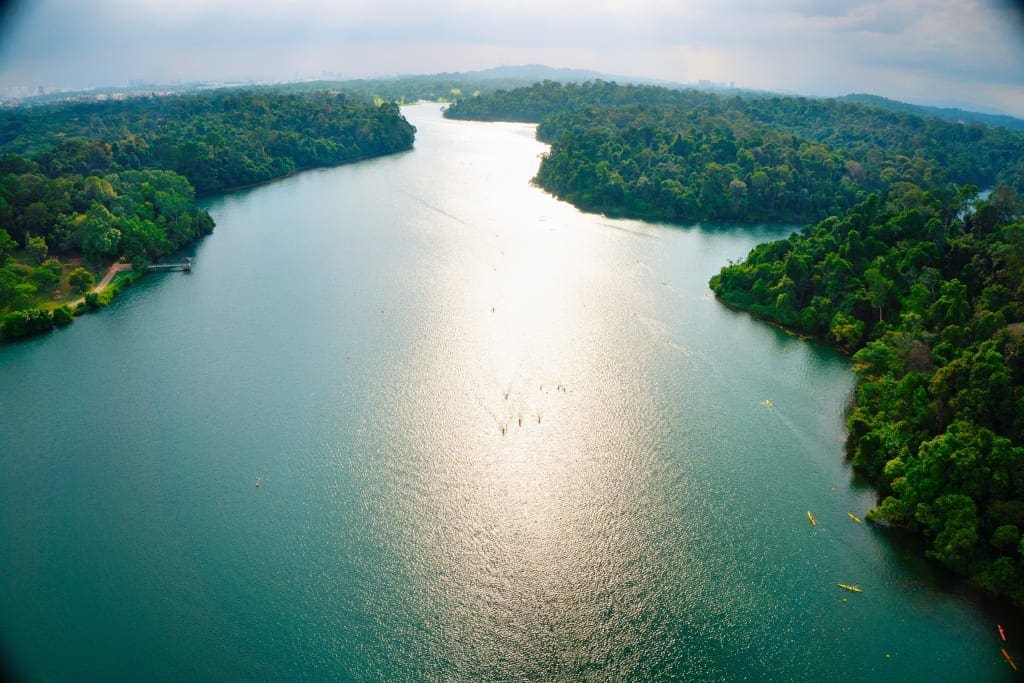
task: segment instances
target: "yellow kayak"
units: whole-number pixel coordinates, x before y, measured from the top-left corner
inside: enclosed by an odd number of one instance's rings
[[[861,588],[857,586],[843,583],[837,583],[837,586],[845,590],[853,592],[862,592]]]
[[[807,515],[809,520],[812,525],[812,526],[816,526],[816,520],[812,513],[808,510]]]
[[[862,523],[862,520],[857,516],[852,513],[848,513],[849,518],[857,523]]]

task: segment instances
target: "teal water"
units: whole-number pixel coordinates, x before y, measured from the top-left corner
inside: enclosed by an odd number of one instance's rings
[[[872,507],[873,493],[855,482],[842,457],[843,413],[853,380],[845,358],[719,306],[706,289],[709,275],[759,242],[788,234],[780,227],[663,226],[582,214],[528,184],[543,150],[528,125],[446,122],[433,104],[404,110],[419,130],[415,150],[398,156],[298,176],[209,202],[218,229],[195,248],[193,273],[149,277],[105,310],[51,336],[0,348],[0,641],[14,671],[34,680],[1007,680],[994,623],[1008,624],[1014,654],[1014,616],[957,591],[877,530],[848,520]],[[864,593],[842,592],[836,582],[859,584]]]

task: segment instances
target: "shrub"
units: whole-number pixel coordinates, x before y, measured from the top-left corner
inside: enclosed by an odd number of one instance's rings
[[[94,277],[89,271],[79,266],[70,273],[68,279],[69,285],[83,294],[93,287],[94,283]]]
[[[66,306],[61,306],[53,310],[52,315],[53,324],[58,327],[63,327],[71,323],[73,319],[73,314],[70,308]]]
[[[0,339],[14,339],[44,332],[51,330],[53,326],[53,318],[49,311],[35,308],[7,313],[0,324]]]

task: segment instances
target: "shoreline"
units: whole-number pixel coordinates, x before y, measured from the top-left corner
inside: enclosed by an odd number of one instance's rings
[[[53,312],[63,308],[73,317],[109,305],[120,289],[104,300],[99,301],[97,306],[90,308],[85,307],[87,299],[92,294],[100,295],[113,283],[118,274],[125,272],[139,273],[137,277],[132,280],[131,284],[149,273],[142,271],[134,271],[132,264],[116,261],[108,267],[100,281],[87,293],[71,301],[50,307],[38,305],[0,315],[0,346],[53,331],[54,328],[67,326],[53,323]],[[232,193],[256,188],[278,182],[311,171],[336,168],[360,162],[373,160],[414,151],[414,142],[406,148],[377,155],[365,155],[333,165],[314,166],[294,170],[286,174],[255,183],[231,187],[209,194],[195,195],[194,204],[201,207],[204,202]],[[36,329],[30,333],[4,336],[4,321],[9,314],[24,313],[31,315],[42,315],[50,320],[51,325],[44,329]],[[184,246],[189,246],[199,241],[198,239]]]
[[[114,263],[109,267],[101,280],[85,295],[64,305],[71,307],[73,311],[80,305],[85,302],[87,294],[99,294],[111,283],[118,273],[133,271],[133,266],[129,263],[124,263],[119,261]]]

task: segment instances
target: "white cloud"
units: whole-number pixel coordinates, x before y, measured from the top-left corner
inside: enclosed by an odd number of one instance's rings
[[[324,70],[355,76],[488,68],[499,63],[543,63],[683,81],[705,78],[748,86],[821,94],[866,91],[899,98],[938,102],[950,98],[1024,114],[1024,27],[1005,5],[979,0],[776,0],[677,1],[673,0],[499,0],[492,2],[449,0],[433,3],[404,0],[329,2],[252,3],[247,0],[156,2],[38,0],[18,7],[0,38],[0,85],[77,85],[124,82],[130,80],[254,78],[277,79],[317,75]]]

